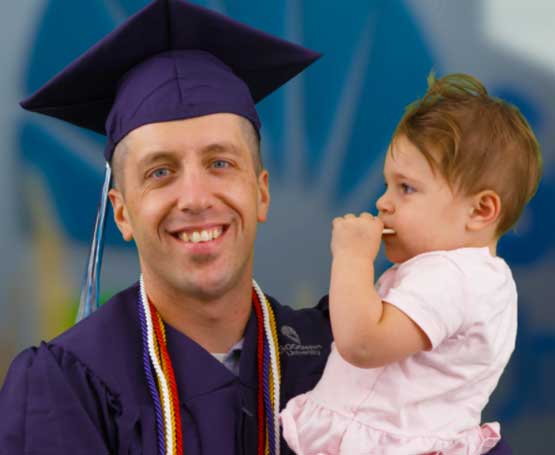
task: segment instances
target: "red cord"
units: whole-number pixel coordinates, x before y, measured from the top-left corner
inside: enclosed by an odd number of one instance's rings
[[[257,321],[257,357],[258,379],[258,449],[257,454],[262,455],[265,453],[265,424],[264,403],[263,386],[264,382],[263,371],[263,348],[264,332],[262,311],[258,297],[253,288],[253,300]]]
[[[183,454],[183,443],[181,417],[177,387],[173,368],[162,333],[159,323],[158,314],[154,306],[149,302],[154,330],[157,338],[161,356],[162,356],[164,363],[167,377],[171,390],[171,399],[174,412],[174,420],[176,435],[176,453],[180,455]]]

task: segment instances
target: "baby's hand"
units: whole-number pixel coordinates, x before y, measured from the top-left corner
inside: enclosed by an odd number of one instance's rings
[[[364,212],[358,217],[352,214],[348,214],[342,217],[338,217],[333,220],[333,224],[331,246],[332,254],[335,258],[340,255],[347,255],[350,257],[364,257],[374,262],[379,250],[382,236],[383,224],[379,218],[375,217],[368,213]]]

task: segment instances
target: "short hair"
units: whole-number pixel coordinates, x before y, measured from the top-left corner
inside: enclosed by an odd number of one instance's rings
[[[257,176],[264,170],[264,166],[262,158],[261,149],[261,138],[260,133],[253,123],[246,118],[242,118],[243,121],[241,123],[243,131],[247,139],[247,142],[253,153],[254,166],[255,172]]]
[[[446,180],[452,189],[465,195],[471,195],[487,189],[495,191],[501,199],[501,212],[496,231],[497,236],[501,236],[515,224],[525,206],[537,191],[542,171],[542,158],[539,144],[530,126],[518,108],[500,99],[492,97],[478,79],[465,74],[452,74],[436,80],[433,71],[428,78],[428,90],[422,99],[417,100],[408,106],[394,133],[392,142],[403,135],[424,155],[434,172],[439,172]]]
[[[126,157],[129,150],[125,141],[125,137],[118,142],[114,148],[110,165],[112,172],[112,181],[113,187],[119,189],[123,194],[123,170],[125,166]]]
[[[258,177],[264,168],[261,153],[260,134],[253,124],[247,119],[241,117],[241,128],[245,136],[247,143],[253,154],[254,171]],[[125,159],[129,151],[124,137],[115,147],[111,162],[113,186],[123,191],[123,172]]]

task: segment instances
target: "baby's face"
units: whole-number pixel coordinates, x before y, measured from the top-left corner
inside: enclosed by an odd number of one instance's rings
[[[390,147],[387,153],[384,168],[384,176],[386,184],[386,190],[376,203],[380,217],[385,226],[394,230],[396,234],[384,235],[385,253],[389,260],[395,263],[403,262],[419,254],[431,251],[456,249],[465,246],[467,235],[466,224],[472,208],[470,198],[453,193],[445,179],[436,170],[435,174],[422,153],[406,138],[406,137],[402,136],[395,141],[393,151]]]

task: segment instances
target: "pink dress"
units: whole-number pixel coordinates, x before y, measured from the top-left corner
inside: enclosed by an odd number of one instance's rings
[[[313,390],[291,399],[281,414],[284,439],[298,455],[345,455],[376,454],[399,455],[439,453],[445,455],[470,455],[486,453],[500,440],[500,428],[497,422],[481,425],[481,414],[505,367],[515,346],[517,319],[517,293],[510,269],[502,259],[491,256],[487,248],[464,248],[456,250],[424,253],[388,270],[378,280],[377,289],[383,300],[399,308],[421,327],[431,341],[432,349],[380,368],[362,369],[345,362],[333,346],[322,378]]]

